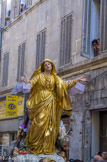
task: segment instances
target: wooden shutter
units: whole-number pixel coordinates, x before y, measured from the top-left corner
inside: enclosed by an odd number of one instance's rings
[[[90,38],[90,34],[91,20],[91,0],[84,0],[83,3],[83,17],[82,32],[82,41],[81,46],[82,44],[81,51],[81,55],[86,57],[90,58],[90,49],[91,45]]]
[[[36,69],[39,65],[39,59],[40,47],[40,34],[37,35],[37,40],[36,53]]]
[[[21,65],[21,52],[22,48],[21,50],[21,44],[18,48],[18,58],[17,71],[17,81],[19,81],[20,75],[20,71],[21,67],[20,69]]]
[[[3,75],[2,82],[2,86],[7,86],[8,79],[8,75],[9,61],[9,53],[6,53],[4,56],[3,69]]]
[[[70,62],[71,54],[71,38],[72,34],[71,36],[72,28],[72,15],[70,15],[68,16],[63,19],[62,18],[61,25],[61,30],[60,45],[60,66],[61,66]]]
[[[25,58],[24,60],[25,56],[25,42],[24,44],[23,42],[22,47],[21,60],[21,65],[20,76],[23,76],[24,74],[24,62]]]
[[[45,56],[45,47],[46,35],[46,31],[44,30],[45,31],[41,31],[37,36],[37,40],[36,53],[36,69],[38,67],[40,63],[44,60]]]
[[[14,16],[15,14],[15,19],[18,15],[19,16],[20,3],[20,0],[15,0],[15,11],[14,9],[15,13]]]
[[[71,54],[71,44],[72,30],[72,15],[71,15],[69,16],[68,16],[66,21],[67,25],[65,26],[67,26],[66,31],[67,29],[66,34],[66,55],[65,59],[66,63],[65,61],[66,64],[70,62]]]
[[[102,51],[107,50],[107,0],[101,0],[100,4],[101,2],[101,7],[100,7],[101,9],[100,12],[101,10],[100,15],[100,50]]]
[[[61,37],[60,42],[60,66],[64,64],[64,42],[65,38],[64,40],[65,27],[65,19],[61,21],[61,35],[60,39]]]
[[[13,20],[15,17],[15,8],[16,6],[15,7],[15,3],[16,5],[15,0],[11,0],[11,19]]]
[[[19,46],[18,49],[18,59],[17,72],[17,81],[19,81],[21,75],[22,77],[24,74],[24,69],[25,55],[25,42]]]
[[[42,49],[41,62],[44,60],[45,56],[45,41],[46,35],[45,37],[46,31],[43,31],[42,34]]]
[[[2,26],[5,26],[5,22],[6,12],[6,1],[4,1],[2,0],[1,13],[1,22]]]

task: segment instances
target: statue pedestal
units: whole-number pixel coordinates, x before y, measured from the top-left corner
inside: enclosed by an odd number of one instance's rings
[[[49,158],[57,162],[65,162],[65,160],[60,156],[58,156],[55,152],[53,155],[49,155],[41,154],[37,155],[33,154],[19,155],[18,154],[15,158],[14,156],[14,162],[38,162],[42,159],[45,158]]]

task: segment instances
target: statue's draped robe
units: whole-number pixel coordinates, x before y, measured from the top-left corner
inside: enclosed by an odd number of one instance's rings
[[[41,154],[46,153],[53,154],[55,151],[55,144],[59,126],[60,117],[61,117],[62,110],[63,108],[68,115],[72,112],[72,108],[70,102],[69,96],[68,95],[68,82],[64,81],[55,74],[51,74],[50,76],[46,76],[43,72],[41,72],[38,74],[30,80],[31,86],[30,97],[27,102],[27,106],[29,111],[29,117],[32,122],[27,136],[26,138],[26,142],[30,152],[36,154]],[[70,83],[69,81],[69,86],[71,87],[75,85],[77,81],[71,81]]]

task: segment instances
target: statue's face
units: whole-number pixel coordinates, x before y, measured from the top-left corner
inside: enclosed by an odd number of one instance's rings
[[[52,64],[49,62],[47,60],[44,64],[44,71],[51,71],[52,69]]]

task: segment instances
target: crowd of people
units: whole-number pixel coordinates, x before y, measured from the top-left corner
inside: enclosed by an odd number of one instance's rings
[[[98,152],[94,157],[93,162],[106,162],[107,160],[107,152]]]

